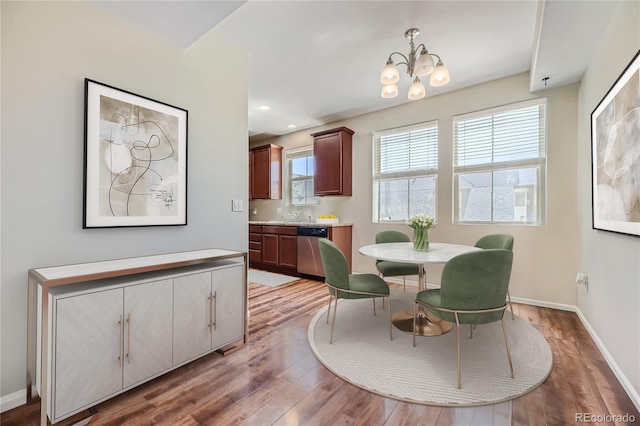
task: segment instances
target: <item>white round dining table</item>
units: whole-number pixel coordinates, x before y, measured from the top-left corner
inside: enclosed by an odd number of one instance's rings
[[[418,277],[418,291],[427,290],[426,273],[426,264],[446,264],[449,260],[458,255],[482,249],[476,247],[458,244],[440,243],[430,243],[429,251],[422,251],[414,250],[412,242],[400,242],[398,243],[383,243],[364,246],[359,248],[359,253],[372,258],[394,262],[413,263],[420,265]],[[392,322],[398,328],[409,333],[426,336],[440,335],[449,331],[454,327],[452,323],[435,318],[429,317],[426,311],[420,309],[414,322],[414,312],[410,310],[404,310],[393,315]]]

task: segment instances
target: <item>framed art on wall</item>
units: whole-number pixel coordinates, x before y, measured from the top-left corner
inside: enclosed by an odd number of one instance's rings
[[[640,50],[634,57],[592,113],[591,117],[592,143],[592,185],[593,229],[602,230],[640,236]]]
[[[183,109],[109,86],[89,79],[85,79],[85,127],[83,228],[147,226],[168,225],[186,225],[187,177],[187,131],[188,111]]]

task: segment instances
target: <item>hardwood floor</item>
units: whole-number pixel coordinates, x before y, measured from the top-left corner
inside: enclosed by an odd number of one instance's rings
[[[515,304],[514,311],[540,330],[550,344],[554,358],[554,367],[547,381],[531,392],[513,401],[511,422],[502,404],[487,407],[455,408],[419,405],[393,400],[369,393],[338,378],[321,365],[311,353],[307,340],[307,329],[310,319],[328,301],[324,283],[308,280],[300,280],[275,288],[250,284],[250,327],[249,344],[226,357],[213,353],[58,424],[65,426],[80,422],[96,425],[260,425],[481,425],[502,424],[523,425],[577,425],[576,413],[588,413],[593,416],[632,414],[639,424],[640,416],[581,323],[575,313]],[[0,420],[2,425],[37,425],[39,421],[39,402],[2,413]],[[594,424],[615,424],[603,422]]]

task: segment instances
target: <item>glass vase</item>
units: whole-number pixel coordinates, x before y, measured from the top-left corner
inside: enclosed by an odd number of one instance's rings
[[[414,228],[414,237],[413,244],[414,250],[419,251],[429,251],[429,228]]]

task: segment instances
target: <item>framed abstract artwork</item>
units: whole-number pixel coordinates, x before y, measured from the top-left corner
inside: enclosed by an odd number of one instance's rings
[[[187,225],[187,131],[188,111],[183,109],[109,86],[89,79],[85,79],[84,198],[83,228],[150,226],[165,225]]]
[[[602,230],[626,234],[640,236],[640,50],[638,52],[591,114],[592,160],[592,183],[593,229]]]

